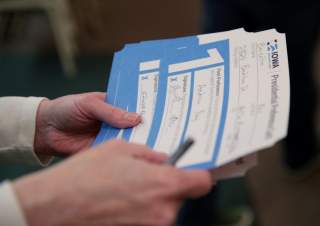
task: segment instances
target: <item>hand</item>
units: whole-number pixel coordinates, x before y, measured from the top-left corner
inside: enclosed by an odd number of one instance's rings
[[[200,170],[186,171],[162,164],[164,157],[142,145],[131,144],[118,140],[105,143],[89,151],[83,152],[53,167],[36,174],[18,180],[13,183],[13,187],[26,217],[27,222],[31,226],[53,225],[84,226],[90,225],[103,226],[168,226],[172,224],[183,199],[188,198],[195,198],[205,194],[211,189],[212,182],[208,171]]]
[[[135,113],[130,113],[114,107],[104,102],[105,97],[105,93],[94,92],[96,93],[89,93],[66,96],[52,100],[45,100],[41,102],[38,110],[36,122],[35,147],[35,151],[37,154],[48,155],[69,155],[89,147],[97,134],[102,121],[106,122],[112,126],[120,128],[132,127],[140,123],[141,119],[139,115]]]

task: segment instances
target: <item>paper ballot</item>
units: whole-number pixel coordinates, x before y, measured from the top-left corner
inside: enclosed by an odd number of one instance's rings
[[[107,102],[131,112],[138,112],[142,117],[143,122],[135,128],[119,129],[103,124],[94,144],[98,144],[117,137],[131,142],[145,144],[155,150],[170,155],[180,143],[191,136],[196,142],[178,162],[177,166],[183,168],[191,168],[212,169],[213,174],[222,178],[243,175],[247,169],[253,166],[256,160],[254,154],[258,150],[272,146],[276,142],[285,137],[287,133],[289,109],[289,96],[290,92],[288,62],[285,35],[274,30],[270,30],[254,33],[248,33],[243,28],[230,31],[171,39],[148,41],[127,45],[120,51],[115,54],[107,89]]]

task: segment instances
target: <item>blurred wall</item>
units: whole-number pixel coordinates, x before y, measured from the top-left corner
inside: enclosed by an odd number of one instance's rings
[[[150,39],[171,38],[173,37],[200,33],[201,28],[201,0],[134,0],[122,0],[118,1],[112,0],[70,0],[72,7],[73,14],[77,22],[77,40],[81,51],[113,51],[121,48],[126,43]]]

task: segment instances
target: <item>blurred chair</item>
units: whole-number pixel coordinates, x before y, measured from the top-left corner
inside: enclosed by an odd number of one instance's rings
[[[45,11],[48,17],[55,37],[56,45],[61,62],[66,76],[70,77],[74,77],[76,73],[76,63],[75,59],[76,51],[74,32],[74,22],[70,14],[70,10],[68,0],[0,0],[0,12],[3,11],[10,12],[22,10],[30,10],[39,9]]]

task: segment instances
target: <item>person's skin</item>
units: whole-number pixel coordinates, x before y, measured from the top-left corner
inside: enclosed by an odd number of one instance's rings
[[[174,221],[182,201],[186,198],[195,198],[208,193],[212,185],[211,178],[208,171],[198,170],[186,171],[162,164],[164,156],[152,151],[145,146],[127,143],[116,139],[88,151],[78,154],[61,164],[44,171],[18,180],[13,185],[29,225],[34,226],[50,225],[61,226],[131,226],[170,226]]]
[[[211,188],[213,183],[209,172],[201,170],[186,171],[162,164],[167,157],[155,152],[143,145],[131,144],[118,140],[109,141],[97,147],[88,149],[96,135],[102,121],[121,128],[136,126],[141,120],[139,115],[121,110],[104,103],[105,93],[88,93],[62,97],[54,100],[45,100],[41,102],[37,114],[36,124],[35,147],[36,153],[44,155],[72,155],[74,156],[50,168],[14,181],[12,185],[26,218],[28,225],[33,226],[44,225],[67,226],[88,226],[92,225],[101,226],[168,226],[172,224],[182,201],[187,198],[194,198],[206,194]]]
[[[96,136],[100,128],[101,122],[105,122],[114,127],[123,128],[132,127],[137,125],[142,121],[139,115],[135,113],[129,113],[104,102],[105,97],[105,93],[94,92],[92,93],[88,93],[64,96],[53,100],[43,100],[38,108],[36,124],[35,145],[35,149],[38,154],[47,155],[63,155],[68,156],[89,147]]]

